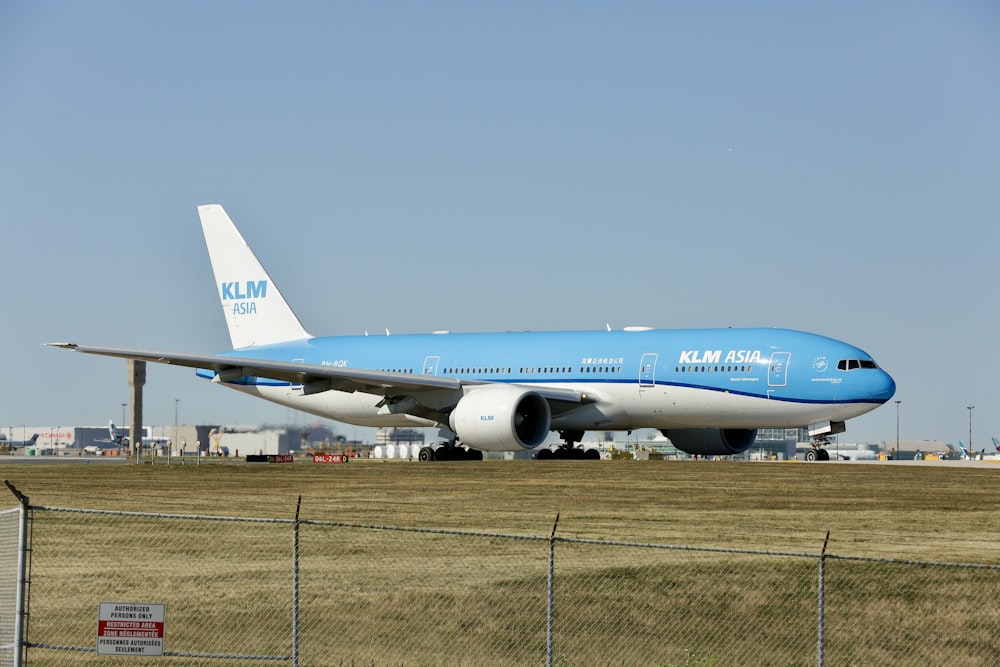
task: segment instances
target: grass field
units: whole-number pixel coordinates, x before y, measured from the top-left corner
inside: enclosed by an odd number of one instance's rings
[[[301,494],[304,520],[548,536],[558,513],[560,537],[817,553],[830,530],[829,553],[904,559],[1000,563],[1000,468],[919,465],[592,461],[411,463],[395,461],[356,461],[346,465],[205,463],[184,465],[24,464],[3,466],[3,475],[36,506],[289,519]],[[545,653],[546,542],[325,527],[304,528],[301,551],[303,664],[539,664]],[[168,646],[171,650],[288,653],[289,525],[134,518],[39,511],[34,528],[31,638],[43,644],[92,646],[96,602],[109,599],[165,601],[169,616]],[[715,665],[740,663],[797,664],[814,660],[817,560],[608,547],[567,542],[558,546],[556,640],[559,664]],[[998,573],[830,561],[829,664],[883,664],[905,654],[910,664],[987,664],[1000,657],[994,643]],[[32,665],[105,664],[85,654],[33,649]],[[157,664],[221,664],[177,657]],[[939,638],[957,642],[953,650],[943,650]]]
[[[1000,563],[1000,466],[956,467],[927,465],[629,461],[492,462],[416,463],[392,461],[355,461],[348,465],[211,463],[198,465],[189,461],[182,465],[5,465],[3,475],[38,505],[162,512],[291,518],[301,494],[303,518],[548,535],[557,512],[560,516],[559,533],[565,536],[780,550],[818,551],[830,530],[830,552],[901,558]]]

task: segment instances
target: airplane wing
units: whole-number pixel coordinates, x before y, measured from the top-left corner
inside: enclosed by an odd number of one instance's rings
[[[48,345],[90,354],[138,360],[215,371],[214,382],[232,382],[244,377],[256,377],[284,381],[301,386],[305,395],[331,390],[350,392],[358,391],[388,397],[396,397],[436,390],[446,389],[461,391],[463,386],[484,385],[490,382],[460,380],[456,378],[398,373],[229,356],[179,353],[134,349],[90,346],[67,343],[52,343]],[[549,400],[570,403],[581,403],[590,399],[577,390],[532,386],[532,390]]]

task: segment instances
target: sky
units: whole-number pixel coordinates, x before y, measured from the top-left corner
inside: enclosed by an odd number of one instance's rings
[[[896,401],[849,422],[841,441],[887,441],[902,440],[968,440],[971,414],[976,449],[1000,434],[996,283],[1000,182],[1000,4],[984,0],[859,2],[201,2],[9,1],[0,3],[0,415],[0,431],[20,438],[19,425],[94,425],[120,418],[129,395],[124,361],[80,355],[42,345],[60,341],[188,352],[218,352],[230,346],[196,212],[198,204],[222,203],[309,331],[317,333],[604,329],[643,325],[661,328],[771,326],[808,330],[848,341],[869,352],[897,381]],[[211,385],[186,369],[150,365],[145,395],[145,423],[309,423],[315,418]],[[365,429],[337,425],[344,436],[364,435]]]

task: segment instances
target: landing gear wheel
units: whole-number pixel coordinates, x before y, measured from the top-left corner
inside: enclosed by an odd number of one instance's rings
[[[817,460],[817,450],[811,449],[805,452],[804,457],[805,461],[813,462]]]
[[[418,461],[432,461],[436,459],[433,447],[424,447],[419,450],[418,455]]]
[[[539,460],[549,460],[554,458],[552,450],[546,447],[544,447],[536,453],[535,458]]]
[[[584,450],[583,458],[589,460],[601,460],[600,452],[596,449],[591,448]]]
[[[830,456],[828,451],[824,449],[820,449],[818,452],[818,460],[822,461],[826,461],[830,460]]]

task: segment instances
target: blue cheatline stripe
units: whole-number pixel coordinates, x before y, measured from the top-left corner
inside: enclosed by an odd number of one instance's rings
[[[827,400],[774,396],[752,392],[721,388],[713,386],[661,381],[656,381],[654,386],[680,388],[721,393],[793,404],[828,405],[883,403],[885,401],[867,400]],[[479,377],[464,378],[482,382],[492,382],[500,384],[536,385],[552,385],[558,383],[600,385],[614,384],[635,386],[639,382],[635,379],[624,380],[608,379],[567,379],[557,378],[535,379],[531,378],[515,379],[506,378],[502,379]],[[243,386],[282,387],[298,386],[300,384],[249,376],[221,384]],[[214,372],[206,372],[199,370],[196,376],[211,380],[216,376]]]

